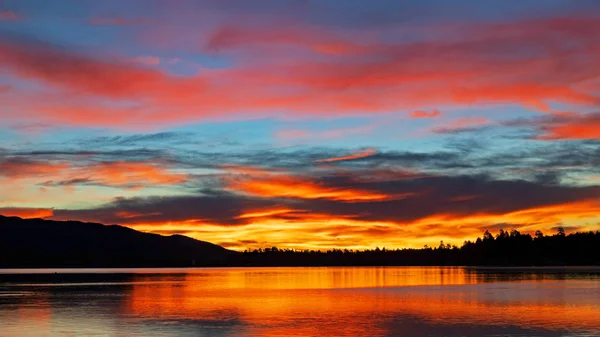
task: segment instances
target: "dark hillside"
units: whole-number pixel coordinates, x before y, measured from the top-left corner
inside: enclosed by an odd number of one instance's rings
[[[178,266],[201,266],[226,264],[228,259],[237,253],[216,245],[179,235],[167,236],[140,232],[132,229],[116,225],[107,226],[102,224],[71,221],[62,222],[37,219],[26,219],[0,216],[0,268],[19,267],[127,267]]]

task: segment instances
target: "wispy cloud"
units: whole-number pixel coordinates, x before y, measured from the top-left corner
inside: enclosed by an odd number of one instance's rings
[[[412,118],[418,119],[423,118],[435,118],[441,116],[441,112],[436,109],[434,109],[430,111],[419,110],[413,111],[408,115]]]
[[[0,180],[3,176],[10,181],[23,180],[37,180],[39,185],[46,186],[72,186],[81,184],[86,185],[95,185],[132,188],[141,188],[146,186],[175,185],[185,183],[188,179],[188,175],[183,173],[173,173],[158,162],[127,162],[123,161],[101,162],[95,162],[84,164],[75,164],[67,161],[55,162],[49,162],[24,158],[15,157],[13,158],[0,159]]]
[[[475,130],[483,127],[492,124],[492,121],[482,117],[467,117],[455,119],[449,122],[432,128],[431,131],[435,133],[446,134],[466,132]]]
[[[372,156],[378,153],[375,148],[369,148],[356,153],[351,154],[344,156],[328,158],[315,160],[315,162],[320,163],[326,163],[333,162],[346,161],[360,159]]]

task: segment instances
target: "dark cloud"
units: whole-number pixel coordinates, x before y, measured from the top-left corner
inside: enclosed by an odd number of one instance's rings
[[[159,149],[137,148],[130,148],[132,149],[114,150],[107,150],[103,151],[97,150],[72,149],[56,150],[42,150],[20,151],[15,151],[10,153],[11,156],[26,157],[47,160],[76,160],[76,157],[87,159],[112,160],[132,161],[156,158],[169,158],[170,154],[167,150]]]
[[[92,209],[76,210],[55,210],[54,218],[63,220],[78,219],[91,220],[110,224],[115,223],[119,224],[136,223],[158,223],[170,221],[180,221],[195,220],[221,224],[234,225],[242,223],[237,217],[247,210],[265,208],[277,206],[277,201],[258,198],[254,198],[217,191],[204,191],[203,195],[189,196],[135,198],[126,199],[120,198],[104,206]]]
[[[439,134],[451,134],[474,133],[478,133],[486,131],[491,129],[495,127],[494,125],[478,125],[476,126],[472,126],[456,128],[448,127],[441,127],[432,129],[432,132]]]
[[[55,218],[60,219],[82,219],[107,223],[152,223],[193,220],[230,225],[242,224],[246,221],[237,217],[251,210],[269,209],[275,207],[286,207],[306,215],[315,214],[325,214],[333,217],[348,216],[359,220],[408,222],[434,215],[467,216],[478,214],[495,214],[500,215],[520,210],[593,199],[600,197],[600,187],[573,187],[550,185],[521,180],[493,180],[485,176],[461,176],[455,177],[443,176],[431,177],[379,182],[363,181],[354,177],[319,178],[315,183],[324,188],[371,191],[389,195],[412,193],[410,197],[404,198],[354,203],[347,201],[320,199],[304,199],[297,197],[258,197],[219,191],[203,191],[202,195],[190,196],[120,199],[98,208],[85,210],[55,210]]]
[[[591,199],[600,197],[600,187],[581,187],[549,186],[522,180],[492,180],[484,176],[460,176],[456,177],[433,177],[410,180],[393,181],[370,183],[349,183],[351,187],[376,190],[390,195],[394,193],[414,193],[413,197],[396,200],[388,200],[376,202],[355,203],[350,205],[340,202],[325,200],[308,200],[301,203],[302,209],[309,212],[337,215],[353,215],[362,220],[379,220],[410,221],[429,216],[442,214],[465,216],[482,213],[499,215],[519,210]]]
[[[60,180],[56,181],[52,180],[46,181],[38,185],[42,186],[51,187],[63,186],[82,185],[97,185],[93,180],[86,178],[78,178],[74,179]]]

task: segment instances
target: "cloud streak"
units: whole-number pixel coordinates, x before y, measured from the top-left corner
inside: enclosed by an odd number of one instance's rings
[[[414,111],[409,114],[411,118],[419,119],[422,118],[436,118],[440,116],[441,116],[441,112],[436,109],[434,109],[430,111],[418,110]]]
[[[174,173],[165,168],[159,162],[151,163],[116,161],[108,162],[108,161],[75,165],[68,162],[47,162],[18,157],[16,158],[8,158],[0,160],[0,178],[8,179],[8,182],[15,182],[19,180],[37,180],[39,185],[50,187],[55,186],[93,185],[117,187],[140,188],[147,186],[170,185],[184,184],[188,179],[188,175],[183,173]]]
[[[372,148],[370,148],[349,155],[337,157],[328,158],[315,160],[314,162],[319,163],[328,163],[333,162],[346,161],[360,159],[368,157],[373,156],[377,153],[376,149]]]

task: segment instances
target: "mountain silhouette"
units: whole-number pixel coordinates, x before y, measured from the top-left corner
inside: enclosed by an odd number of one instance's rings
[[[16,217],[0,216],[0,268],[25,267],[132,267],[203,266],[226,265],[229,259],[240,254],[217,245],[180,235],[165,236],[137,231],[123,226],[73,221],[54,221],[38,219],[23,219]]]

